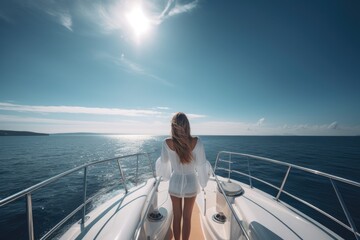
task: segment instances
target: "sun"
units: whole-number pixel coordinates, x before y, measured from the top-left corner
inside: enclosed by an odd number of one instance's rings
[[[140,5],[136,5],[127,15],[126,13],[126,17],[131,27],[134,32],[135,36],[138,38],[142,37],[148,31],[150,27],[150,22],[147,16],[145,15],[143,10],[141,6]]]

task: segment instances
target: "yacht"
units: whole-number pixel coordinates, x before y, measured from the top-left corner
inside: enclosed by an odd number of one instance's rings
[[[340,229],[354,239],[360,240],[360,235],[354,222],[355,214],[349,211],[343,198],[339,184],[347,186],[359,192],[360,183],[322,172],[268,158],[242,153],[222,151],[218,153],[207,186],[197,195],[192,218],[192,225],[190,239],[231,239],[252,240],[268,239],[272,240],[285,239],[346,239],[335,230]],[[173,239],[171,227],[173,215],[171,201],[168,191],[168,181],[163,181],[161,177],[157,177],[154,168],[154,163],[151,159],[149,153],[138,153],[104,160],[100,160],[76,167],[37,184],[4,199],[0,200],[0,208],[20,198],[26,198],[26,214],[28,230],[28,239],[35,239],[33,213],[33,193],[73,173],[81,173],[82,179],[81,204],[38,239],[104,239],[108,240],[145,239]],[[324,182],[329,182],[343,212],[347,221],[339,220],[334,212],[325,211],[301,197],[301,193],[295,193],[286,189],[290,175],[302,176],[312,175],[322,178]],[[88,197],[88,170],[100,164],[114,162],[119,170],[119,180],[122,190],[107,199],[93,209],[89,209],[90,204],[106,192],[101,191]],[[274,168],[283,171],[282,177],[278,182],[270,181],[252,172],[254,166],[264,170]],[[122,163],[130,160],[136,163],[131,185]],[[336,229],[324,225],[308,212],[314,212],[333,223]],[[138,170],[142,167],[148,167],[149,177],[139,183],[140,175]],[[304,212],[299,206],[300,203],[313,211]],[[265,186],[265,190],[259,187],[259,184]],[[299,204],[289,204],[295,202]]]

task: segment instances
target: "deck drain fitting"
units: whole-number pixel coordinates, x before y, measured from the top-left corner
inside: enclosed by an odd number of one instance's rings
[[[222,224],[226,222],[226,216],[221,212],[217,213],[212,216],[213,221],[218,222],[216,223],[220,223]]]
[[[161,221],[163,219],[163,215],[158,211],[156,210],[148,214],[148,220],[152,222]]]

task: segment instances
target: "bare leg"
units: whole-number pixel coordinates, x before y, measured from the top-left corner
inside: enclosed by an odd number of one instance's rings
[[[173,215],[174,213],[173,222],[173,233],[175,240],[180,240],[181,227],[182,209],[182,198],[178,198],[170,195],[171,197],[173,209]]]
[[[184,198],[184,203],[183,220],[182,239],[184,240],[188,240],[190,235],[191,227],[191,218],[194,204],[195,200],[196,197],[192,197],[190,198]]]

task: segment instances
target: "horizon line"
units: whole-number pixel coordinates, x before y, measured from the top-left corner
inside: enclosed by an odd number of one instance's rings
[[[259,135],[251,134],[247,134],[249,135],[243,134],[192,134],[192,136],[230,136],[228,137],[234,136],[255,137],[309,137],[360,137],[360,135],[354,134],[356,135],[307,135],[285,134],[257,134]],[[36,132],[24,130],[4,130],[0,129],[0,131],[17,132],[24,132],[38,134],[57,135],[120,135],[127,136],[125,135],[138,136],[170,136],[170,134],[149,134],[127,133],[110,133],[88,132],[66,132],[52,133]]]

